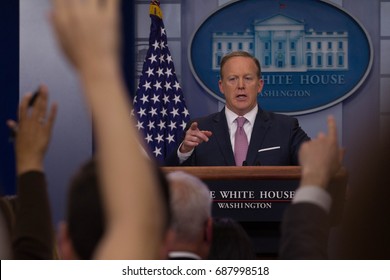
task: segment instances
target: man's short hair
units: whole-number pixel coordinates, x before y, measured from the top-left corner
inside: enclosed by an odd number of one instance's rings
[[[237,222],[231,218],[226,217],[224,218],[213,218],[213,229],[212,240],[209,254],[208,259],[215,260],[252,260],[257,258],[254,251],[252,242],[249,236],[241,224]]]
[[[167,175],[167,178],[170,184],[171,194],[171,209],[173,218],[172,221],[172,227],[175,232],[178,239],[187,242],[192,242],[199,232],[199,231],[204,229],[204,225],[211,216],[211,200],[209,190],[206,184],[196,177],[187,173],[180,171],[175,171]]]
[[[258,78],[260,79],[262,78],[260,62],[259,61],[256,57],[247,52],[243,51],[234,51],[230,53],[225,55],[222,59],[220,65],[220,76],[222,81],[223,76],[222,71],[224,66],[228,60],[234,57],[246,57],[251,58],[254,62],[258,70],[257,73]]]

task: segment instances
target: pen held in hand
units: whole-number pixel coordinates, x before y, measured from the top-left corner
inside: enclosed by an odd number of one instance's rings
[[[33,94],[30,100],[29,99],[28,107],[32,107],[34,105],[37,98],[39,94],[39,89],[37,89]]]
[[[9,142],[14,142],[14,140],[15,140],[18,128],[17,124],[16,126],[12,127],[10,127]],[[29,99],[28,107],[31,108],[35,103],[39,94],[39,87],[33,94],[30,100]]]

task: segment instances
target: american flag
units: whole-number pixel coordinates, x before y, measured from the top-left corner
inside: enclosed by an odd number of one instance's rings
[[[189,113],[186,107],[183,94],[176,75],[172,57],[168,48],[166,32],[162,18],[162,13],[159,5],[159,1],[151,1],[150,7],[151,27],[149,41],[149,46],[143,66],[143,68],[134,100],[134,109],[133,113],[137,118],[137,125],[138,130],[143,132],[145,140],[150,148],[151,152],[160,163],[164,162],[165,157],[171,153],[176,147],[190,118]]]

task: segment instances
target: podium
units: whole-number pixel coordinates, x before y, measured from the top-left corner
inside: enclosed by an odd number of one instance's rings
[[[212,207],[212,213],[213,217],[230,217],[241,223],[252,239],[257,253],[264,256],[277,254],[280,233],[279,228],[283,215],[284,211],[291,201],[299,184],[301,171],[299,166],[200,166],[198,167],[162,167],[163,171],[167,173],[175,171],[183,171],[193,175],[203,180],[209,187],[211,196],[213,200]],[[332,179],[328,191],[332,197],[333,201],[330,213],[330,220],[332,225],[337,225],[342,216],[345,199],[345,194],[348,176],[346,171],[343,167]]]

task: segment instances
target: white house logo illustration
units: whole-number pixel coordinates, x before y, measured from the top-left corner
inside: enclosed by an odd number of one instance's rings
[[[199,83],[206,91],[219,100],[224,102],[224,97],[219,91],[218,86],[220,63],[223,56],[232,51],[239,50],[248,51],[260,60],[265,86],[259,96],[260,105],[267,110],[295,115],[308,113],[324,109],[340,102],[355,92],[365,80],[372,66],[373,56],[372,44],[366,31],[353,17],[339,7],[326,1],[314,0],[285,0],[281,9],[280,1],[270,0],[243,0],[230,2],[215,12],[202,23],[192,37],[189,52],[189,59],[192,72]]]
[[[249,52],[258,58],[261,62],[263,72],[296,71],[304,72],[312,70],[348,70],[348,32],[344,31],[327,31],[317,32],[312,29],[306,31],[304,22],[289,17],[284,15],[277,15],[268,19],[262,20],[256,20],[253,25],[253,30],[248,29],[243,32],[217,32],[213,33],[212,40],[213,56],[212,63],[213,70],[219,70],[220,62],[224,55],[234,50],[241,50]]]

